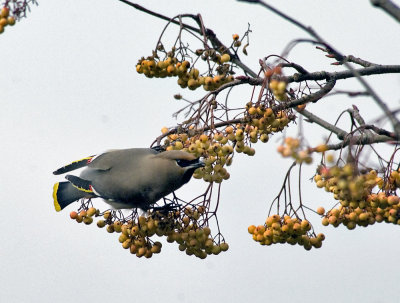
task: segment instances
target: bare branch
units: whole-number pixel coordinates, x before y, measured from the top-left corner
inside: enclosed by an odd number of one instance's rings
[[[321,99],[324,96],[330,92],[334,86],[336,82],[336,80],[335,79],[331,79],[319,90],[314,93],[305,96],[295,100],[293,100],[289,102],[282,103],[274,107],[273,109],[276,110],[291,108],[295,107],[299,105],[309,103],[307,102],[312,102],[314,103]]]
[[[352,71],[345,70],[340,72],[328,72],[324,71],[308,73],[296,73],[291,76],[288,76],[286,79],[288,83],[295,82],[301,82],[307,80],[315,80],[313,81],[332,79],[338,80],[351,78],[356,76]],[[400,65],[378,65],[370,67],[355,69],[355,71],[361,76],[365,76],[381,74],[400,73]],[[252,85],[261,85],[265,79],[261,78],[252,78],[244,76],[235,77]],[[369,91],[364,93],[369,95]]]
[[[303,116],[307,118],[309,123],[315,123],[328,130],[337,135],[338,139],[343,140],[348,134],[347,132],[336,126],[332,124],[331,124],[315,115],[305,109],[300,112]]]
[[[345,94],[349,97],[368,96],[370,95],[367,92],[363,91],[354,91],[338,90],[334,90],[325,97],[341,94]]]
[[[387,130],[380,128],[377,127],[373,125],[365,125],[364,128],[367,129],[373,130],[376,133],[380,135],[382,135],[393,138],[395,140],[399,140],[399,138],[395,133],[387,131]]]
[[[364,68],[356,69],[352,71],[347,70],[339,72],[335,72],[329,73],[325,71],[309,73],[307,74],[295,74],[287,78],[288,82],[299,82],[307,80],[323,80],[329,78],[333,78],[337,80],[350,78],[355,77],[354,71],[355,72],[360,76],[364,76],[381,74],[400,73],[400,65],[378,65],[374,66]]]
[[[291,63],[281,63],[280,66],[283,67],[291,67],[295,69],[301,74],[308,74],[309,72],[301,66],[293,62],[289,62]]]
[[[360,65],[364,67],[368,67],[373,66],[379,64],[372,63],[363,59],[352,56],[354,55],[343,56],[337,53],[332,53],[331,54],[330,49],[326,49],[319,46],[315,47],[324,52],[329,53],[325,56],[329,58],[333,58],[338,61],[334,63],[331,64],[334,65],[341,65],[346,62],[349,62],[354,63]]]
[[[360,65],[364,67],[368,67],[377,65],[377,64],[364,60],[360,58],[355,57],[351,55],[348,55],[343,58],[340,63],[343,64],[343,62],[349,62],[354,63]]]
[[[388,14],[393,17],[396,21],[400,22],[400,8],[390,0],[371,0],[371,4],[382,9]]]
[[[327,145],[329,151],[330,150],[339,150],[347,146],[352,145],[369,145],[379,143],[386,143],[397,144],[400,142],[394,140],[390,137],[383,135],[378,135],[362,134],[358,136],[352,136],[347,138],[341,142],[336,144],[331,144]]]

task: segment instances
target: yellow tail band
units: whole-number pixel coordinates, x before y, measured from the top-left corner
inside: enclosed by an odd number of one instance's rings
[[[58,212],[61,211],[61,207],[59,203],[58,204],[57,195],[59,184],[60,183],[55,183],[57,184],[54,184],[53,191],[53,197],[55,210]]]

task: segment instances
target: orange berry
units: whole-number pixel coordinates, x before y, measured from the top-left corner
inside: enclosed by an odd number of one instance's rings
[[[265,77],[269,78],[270,77],[273,75],[273,70],[272,69],[268,69],[265,73]]]
[[[211,85],[213,82],[213,78],[209,76],[207,76],[206,78],[205,76],[204,83],[206,85]]]
[[[282,69],[281,66],[276,66],[274,69],[274,73],[277,74],[281,74],[282,73]]]
[[[388,196],[387,199],[388,204],[391,205],[397,205],[399,202],[399,197],[397,196],[391,195],[393,196]]]
[[[232,126],[228,126],[225,130],[226,133],[229,134],[233,133],[233,127]]]
[[[7,16],[8,18],[9,12],[9,8],[7,7],[3,7],[0,12],[0,17],[6,18]]]
[[[250,107],[248,111],[249,114],[252,115],[256,114],[257,113],[257,109],[254,107]]]
[[[202,136],[201,134],[199,138],[200,140],[200,141],[204,143],[208,141],[208,136],[204,134],[202,134]]]
[[[256,226],[254,225],[252,225],[248,227],[248,231],[250,234],[254,234],[255,230],[256,230]]]
[[[218,85],[219,84],[220,84],[222,80],[222,76],[218,75],[216,75],[215,77],[214,75],[213,82],[213,83]]]
[[[337,223],[337,217],[335,216],[330,216],[328,220],[331,225],[332,223],[332,225],[336,223]]]
[[[0,21],[0,26],[4,26],[3,27],[9,24],[8,23],[8,22],[6,18],[1,18]]]
[[[306,108],[306,104],[301,104],[296,107],[297,109],[297,111],[301,112],[302,111]]]
[[[319,215],[323,215],[325,213],[325,209],[323,207],[319,207],[317,208],[317,212]]]

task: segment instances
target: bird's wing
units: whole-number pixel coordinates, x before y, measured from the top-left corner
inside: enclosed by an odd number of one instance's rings
[[[58,175],[62,174],[87,166],[95,156],[90,156],[73,162],[60,168],[53,172],[53,174]]]
[[[81,173],[80,177],[86,180],[90,180],[93,190],[101,196],[116,200],[141,200],[147,196],[147,192],[152,191],[159,187],[157,183],[160,176],[160,170],[163,172],[161,165],[164,160],[157,159],[152,156],[158,152],[148,148],[142,149],[137,148],[133,149],[117,150],[103,154],[92,161],[85,170]],[[110,168],[107,170],[103,169]]]
[[[140,159],[144,156],[153,154],[157,154],[157,151],[147,148],[133,148],[129,149],[117,149],[108,151],[92,159],[88,166],[93,169],[106,171],[112,168],[122,168],[122,170],[127,170],[131,165],[136,166],[136,162],[141,160]]]
[[[66,177],[65,178],[77,189],[84,192],[89,193],[94,193],[91,184],[91,182],[89,181],[76,176],[70,175],[66,175]]]

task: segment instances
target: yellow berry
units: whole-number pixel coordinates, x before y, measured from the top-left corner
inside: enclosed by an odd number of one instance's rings
[[[314,150],[317,152],[324,152],[328,150],[328,148],[326,144],[321,144],[323,145],[318,145],[317,148],[316,146]]]
[[[98,222],[97,220],[97,225],[99,228],[103,228],[105,225],[105,221],[103,220],[99,220]]]
[[[221,57],[220,61],[222,62],[220,63],[225,63],[229,61],[230,61],[230,57],[229,54],[223,54]]]
[[[284,93],[286,89],[287,83],[283,81],[279,81],[276,88],[279,94],[280,94]]]
[[[91,217],[96,214],[96,208],[92,207],[88,209],[87,214],[87,215]]]
[[[328,226],[329,224],[329,219],[325,217],[322,219],[322,225],[324,226]]]
[[[276,80],[274,79],[270,81],[269,86],[270,90],[275,91],[277,90],[278,84],[279,82]]]
[[[221,251],[226,251],[230,248],[229,247],[228,243],[224,243],[226,242],[220,244]]]

